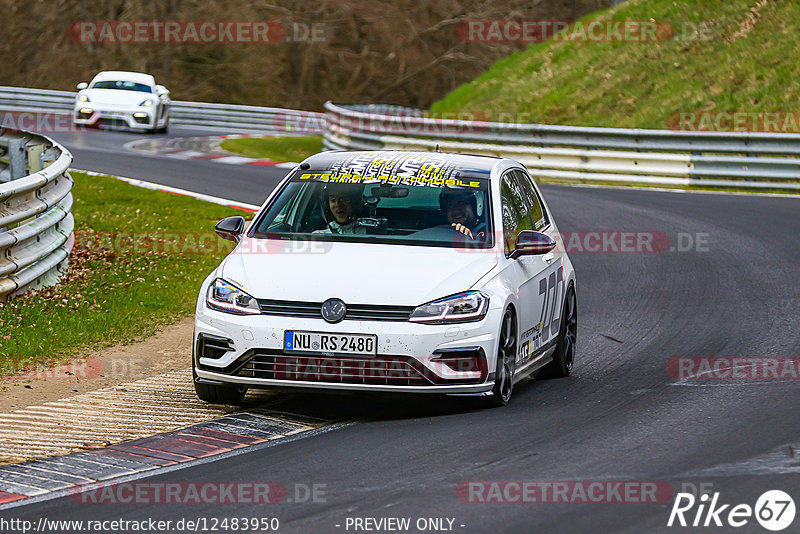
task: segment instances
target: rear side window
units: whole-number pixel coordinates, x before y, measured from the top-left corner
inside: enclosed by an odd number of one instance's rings
[[[515,246],[517,235],[523,230],[532,230],[532,225],[531,220],[528,214],[523,192],[514,176],[512,172],[508,172],[503,177],[501,183],[501,204],[504,235],[504,246],[506,254],[510,254],[513,250]]]
[[[544,211],[539,197],[531,181],[531,179],[526,172],[519,170],[513,171],[518,181],[523,194],[529,208],[534,230],[539,231],[548,226],[549,222]]]

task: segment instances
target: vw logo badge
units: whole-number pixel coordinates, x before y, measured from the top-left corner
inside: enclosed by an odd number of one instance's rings
[[[323,319],[330,323],[337,323],[344,319],[346,312],[346,308],[345,304],[342,300],[335,298],[331,298],[324,302],[321,307],[321,312]]]

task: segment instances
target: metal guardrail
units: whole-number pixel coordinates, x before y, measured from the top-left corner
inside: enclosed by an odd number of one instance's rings
[[[539,177],[562,181],[643,183],[675,185],[701,185],[723,187],[800,189],[800,135],[792,134],[724,132],[697,132],[503,123],[424,117],[422,110],[384,105],[339,105],[329,102],[325,104],[326,116],[325,146],[329,149],[397,149],[434,150],[438,144],[441,151],[480,154],[513,158],[526,165]]]
[[[219,129],[226,128],[239,132],[324,133],[324,143],[327,149],[400,149],[433,150],[437,145],[444,151],[511,157],[522,162],[543,178],[562,181],[701,185],[724,187],[800,189],[800,134],[786,134],[730,132],[699,132],[503,123],[428,117],[419,109],[386,105],[339,105],[329,102],[325,106],[326,114],[277,108],[173,101],[170,123]],[[73,92],[0,86],[0,111],[71,113],[75,96]]]
[[[71,193],[73,182],[67,171],[72,159],[70,152],[47,137],[27,133],[0,130],[0,302],[29,290],[55,284],[68,267],[68,257],[74,243],[74,222],[71,210],[73,200]]]
[[[215,129],[230,129],[239,132],[266,132],[323,134],[325,117],[323,113],[278,108],[181,101],[172,101],[170,113],[170,124]],[[0,86],[0,111],[71,114],[77,93],[73,92]]]

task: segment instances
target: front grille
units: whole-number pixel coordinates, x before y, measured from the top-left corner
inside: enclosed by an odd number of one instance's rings
[[[345,319],[358,320],[393,321],[407,321],[414,307],[410,306],[369,305],[355,304],[346,304],[347,310]],[[259,299],[258,301],[262,314],[269,315],[310,318],[322,318],[321,313],[322,303],[286,301],[265,299]]]
[[[329,356],[285,355],[277,351],[266,351],[253,354],[235,374],[240,377],[328,383],[409,386],[425,386],[433,384],[425,375],[424,368],[412,358],[401,356],[360,357],[352,356]]]

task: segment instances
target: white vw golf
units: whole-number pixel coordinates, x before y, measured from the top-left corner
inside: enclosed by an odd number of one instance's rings
[[[243,217],[229,217],[216,224],[217,234],[238,244],[203,283],[197,302],[193,349],[194,386],[200,399],[214,403],[239,403],[249,388],[292,387],[422,393],[483,395],[495,405],[507,405],[516,382],[534,374],[553,377],[569,376],[573,366],[577,329],[575,274],[550,212],[525,167],[516,161],[479,156],[395,151],[327,152],[310,157],[291,171],[264,204],[247,229]]]
[[[97,74],[89,84],[83,82],[77,85],[78,92],[74,106],[73,121],[76,125],[98,126],[119,124],[134,129],[143,129],[150,132],[159,132],[166,133],[168,129],[171,102],[169,96],[169,92],[164,86],[156,84],[152,75],[142,73],[119,71],[105,71]]]

